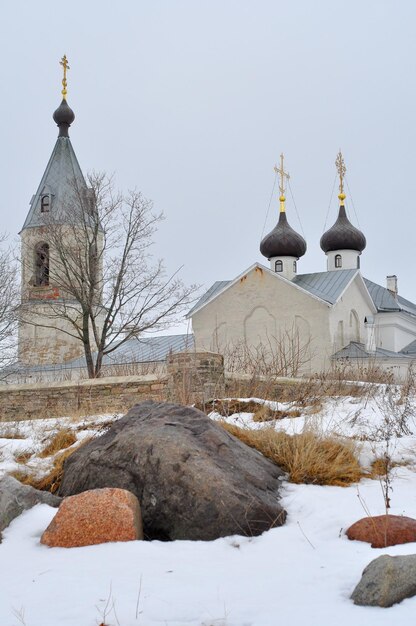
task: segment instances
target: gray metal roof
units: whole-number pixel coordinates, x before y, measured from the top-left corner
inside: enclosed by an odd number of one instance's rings
[[[400,352],[402,354],[411,355],[414,357],[416,357],[416,340],[413,340],[412,342],[403,348]]]
[[[74,183],[81,189],[87,190],[87,186],[79,165],[69,137],[58,137],[50,158],[38,188],[30,203],[30,209],[22,229],[41,226],[47,224],[48,216],[51,216],[55,220],[67,214],[68,209],[71,205],[71,200],[74,196]],[[52,199],[49,213],[41,213],[41,195],[50,194]]]
[[[358,270],[339,270],[337,271],[316,273],[297,275],[292,282],[306,291],[331,304],[335,303],[342,292]],[[194,312],[216,296],[219,292],[233,281],[216,281],[198,301],[189,312],[187,316],[191,316]]]
[[[306,291],[331,304],[335,303],[353,277],[359,271],[355,269],[343,270],[297,275],[292,282]]]
[[[413,303],[400,296],[396,299],[390,291],[385,287],[383,287],[369,280],[364,278],[365,283],[376,307],[379,312],[403,311],[412,315],[416,315],[416,305]]]
[[[302,289],[323,300],[333,305],[359,270],[357,269],[351,269],[296,275],[292,282]],[[379,312],[402,311],[416,316],[416,304],[413,303],[400,296],[395,299],[391,292],[385,288],[365,278],[363,279],[376,308]],[[199,300],[189,312],[188,316],[212,299],[223,289],[233,281],[217,281],[210,288]]]
[[[205,294],[203,294],[196,304],[192,308],[188,313],[187,316],[188,317],[192,315],[194,311],[198,309],[211,299],[217,295],[220,291],[233,281],[227,280],[229,281],[216,281],[208,290]]]
[[[414,358],[414,355],[410,356],[402,353],[398,353],[381,348],[377,348],[375,353],[370,353],[365,350],[364,344],[356,342],[350,342],[348,345],[332,355],[331,359],[338,359],[345,358],[352,359],[381,358],[399,358],[403,359],[410,358]]]
[[[176,353],[194,349],[194,339],[193,335],[182,334],[176,335],[142,338],[132,338],[127,341],[108,355],[103,358],[103,366],[163,362],[171,352]],[[49,365],[30,367],[18,367],[18,371],[23,371],[32,373],[50,371],[60,371],[66,369],[86,368],[85,356],[71,361],[56,365]],[[17,368],[10,368],[15,371]]]

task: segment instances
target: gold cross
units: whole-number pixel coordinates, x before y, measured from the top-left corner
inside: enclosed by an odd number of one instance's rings
[[[63,75],[62,84],[63,88],[61,94],[62,92],[63,99],[66,100],[67,90],[67,86],[66,71],[70,69],[66,55],[64,55],[61,60],[60,63],[63,67]]]
[[[278,174],[280,175],[280,181],[279,185],[280,195],[284,202],[285,184],[285,176],[288,181],[290,179],[290,175],[286,172],[284,171],[283,160],[284,162],[284,157],[283,152],[280,156],[280,168],[278,168],[275,164],[274,169],[274,171]]]
[[[342,155],[341,151],[339,151],[335,162],[336,166],[339,176],[340,180],[339,189],[340,193],[339,195],[340,200],[341,200],[345,199],[344,188],[344,179],[346,172],[346,168],[343,156]],[[343,196],[342,199],[340,196]]]

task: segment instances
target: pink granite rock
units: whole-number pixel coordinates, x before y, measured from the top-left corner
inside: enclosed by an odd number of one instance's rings
[[[143,531],[140,507],[137,497],[127,490],[116,488],[104,488],[86,491],[80,494],[64,498],[55,516],[41,537],[41,543],[53,547],[78,547],[108,542],[127,541],[143,539]]]
[[[393,545],[416,542],[416,520],[405,516],[387,515],[381,515],[379,516],[363,518],[352,525],[346,532],[349,539],[363,541],[371,544],[372,548],[382,548]]]

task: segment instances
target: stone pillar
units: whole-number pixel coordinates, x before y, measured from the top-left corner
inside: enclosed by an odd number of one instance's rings
[[[225,385],[223,356],[217,353],[209,352],[181,352],[167,356],[168,394],[169,400],[179,402],[183,404],[190,404],[196,402],[205,403],[211,400],[224,395]]]

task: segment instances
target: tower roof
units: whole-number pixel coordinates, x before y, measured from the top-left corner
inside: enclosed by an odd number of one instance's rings
[[[304,255],[307,247],[306,242],[303,237],[294,230],[288,223],[285,211],[281,211],[278,222],[272,231],[265,236],[261,242],[260,247],[260,252],[269,259],[273,257],[290,256],[298,258]]]
[[[53,216],[54,221],[65,221],[68,217],[68,212],[74,200],[75,189],[87,191],[87,186],[69,137],[59,135],[38,188],[30,203],[30,208],[22,229],[41,226],[50,223],[49,216]],[[49,212],[42,212],[42,198],[45,194],[49,196]]]
[[[52,218],[55,223],[63,223],[74,217],[73,207],[79,203],[79,196],[80,192],[87,197],[88,189],[69,137],[68,129],[75,119],[74,113],[67,103],[67,85],[66,72],[70,68],[65,54],[60,63],[63,67],[62,94],[62,102],[52,115],[59,129],[59,135],[37,191],[30,201],[30,208],[22,229],[41,226],[50,224]]]
[[[338,218],[332,227],[323,234],[320,241],[320,246],[325,253],[338,250],[355,250],[361,253],[366,248],[366,239],[363,233],[358,229],[352,225],[347,216],[344,204],[340,204]]]

